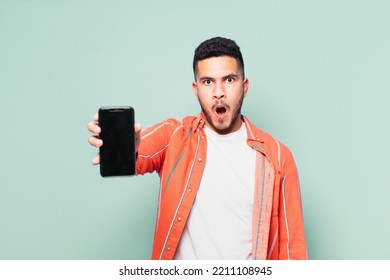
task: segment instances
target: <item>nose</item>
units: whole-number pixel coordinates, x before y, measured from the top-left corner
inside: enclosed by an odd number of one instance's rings
[[[225,97],[226,97],[224,88],[223,88],[222,84],[218,83],[217,83],[214,89],[213,96],[213,98],[217,99],[221,99]]]

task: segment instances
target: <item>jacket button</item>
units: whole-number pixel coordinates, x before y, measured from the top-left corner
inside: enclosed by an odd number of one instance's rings
[[[178,217],[177,220],[179,222],[181,222],[182,218],[180,217]]]
[[[199,162],[203,161],[202,160],[199,156],[198,161]]]
[[[166,250],[169,251],[172,249],[169,247],[167,247]]]
[[[189,187],[188,192],[192,192],[192,189],[190,188]]]

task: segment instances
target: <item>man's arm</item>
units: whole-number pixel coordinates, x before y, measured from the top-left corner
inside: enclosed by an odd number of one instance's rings
[[[173,119],[169,119],[159,123],[147,129],[141,133],[141,142],[139,146],[137,157],[136,168],[136,173],[142,175],[146,173],[151,173],[155,171],[160,174],[163,164],[165,157],[165,152],[169,146],[169,142],[172,135],[180,124],[177,120]]]

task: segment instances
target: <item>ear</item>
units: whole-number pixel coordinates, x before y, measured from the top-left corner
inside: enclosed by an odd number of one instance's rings
[[[244,97],[246,97],[248,89],[249,89],[249,80],[246,78],[245,78],[243,83],[243,87]]]
[[[199,100],[198,94],[198,90],[196,81],[192,82],[192,90],[193,90],[195,95],[198,100]]]

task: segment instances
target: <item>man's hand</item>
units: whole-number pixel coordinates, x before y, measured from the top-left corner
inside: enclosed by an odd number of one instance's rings
[[[98,113],[96,113],[93,119],[93,121],[89,122],[87,127],[90,132],[94,134],[88,138],[88,142],[93,146],[99,148],[103,145],[103,141],[99,138],[99,135],[101,131],[101,129],[98,124],[99,119],[98,118]],[[141,138],[141,134],[140,136],[141,130],[141,126],[137,123],[134,124],[135,138],[135,150],[137,153]],[[100,157],[99,152],[92,161],[93,166],[94,165],[98,165],[100,162]]]

